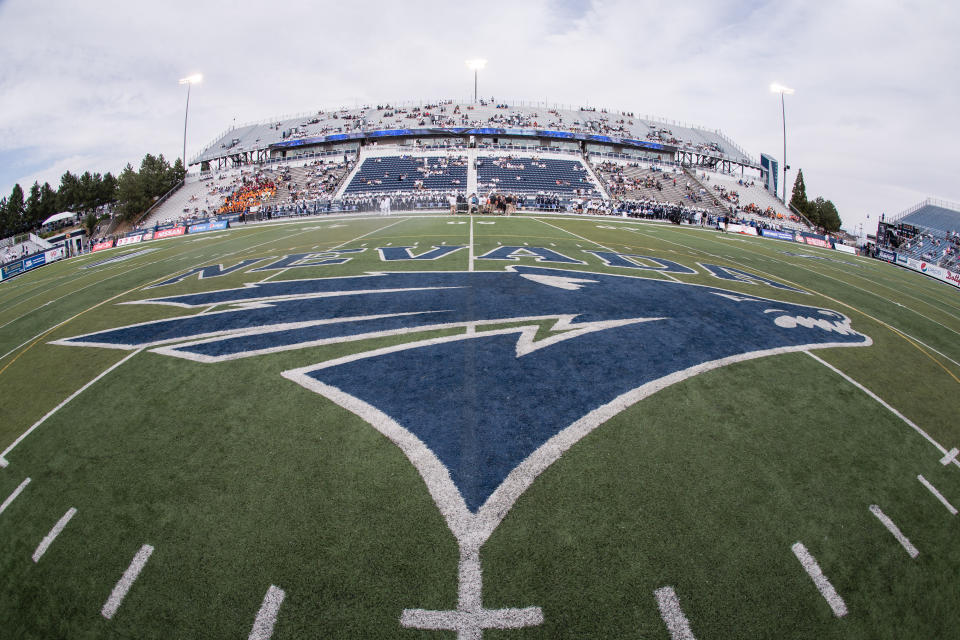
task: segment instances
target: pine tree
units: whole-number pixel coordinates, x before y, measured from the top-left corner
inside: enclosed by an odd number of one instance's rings
[[[805,184],[802,172],[802,168],[798,172],[793,188],[790,204],[798,210],[806,214],[809,202],[807,198]]]

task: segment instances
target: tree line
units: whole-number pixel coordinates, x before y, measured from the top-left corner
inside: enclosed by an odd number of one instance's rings
[[[71,211],[97,220],[106,213],[118,214],[124,220],[134,220],[147,210],[155,201],[183,180],[186,172],[179,157],[172,166],[162,155],[146,154],[137,171],[128,163],[118,176],[87,171],[78,175],[67,171],[62,175],[59,187],[55,189],[47,182],[42,185],[35,181],[27,195],[19,184],[15,184],[9,196],[0,200],[0,238],[37,229],[46,218],[63,211]]]
[[[831,201],[819,196],[812,200],[808,200],[803,176],[801,168],[798,173],[793,189],[790,204],[798,210],[814,225],[822,228],[828,232],[840,231],[841,221],[837,208]]]

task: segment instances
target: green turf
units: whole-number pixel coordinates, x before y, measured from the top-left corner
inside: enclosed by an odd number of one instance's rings
[[[356,415],[279,376],[285,370],[412,339],[396,335],[205,365],[142,351],[57,411],[9,454],[10,467],[0,470],[0,500],[29,475],[33,481],[0,517],[0,630],[9,638],[244,638],[271,583],[287,591],[273,638],[454,638],[455,633],[403,630],[398,619],[404,608],[456,608],[458,546],[416,471],[396,446]],[[669,638],[652,592],[673,586],[697,638],[947,638],[960,623],[954,600],[960,571],[955,518],[916,479],[921,473],[954,503],[960,503],[960,468],[939,465],[939,452],[883,406],[804,353],[793,353],[724,367],[671,386],[624,411],[583,439],[534,481],[482,549],[485,607],[542,606],[545,623],[531,629],[487,631],[484,638]],[[875,343],[869,348],[820,350],[815,353],[883,398],[948,448],[960,445],[960,296],[956,289],[883,263],[799,245],[660,224],[573,217],[392,216],[311,219],[152,242],[135,248],[155,250],[119,263],[80,268],[128,250],[117,249],[54,264],[0,285],[0,448],[129,352],[47,344],[58,338],[194,312],[169,306],[117,304],[153,297],[236,287],[269,276],[271,280],[353,275],[384,270],[500,270],[509,264],[545,265],[530,257],[508,262],[474,259],[500,246],[544,246],[586,263],[562,268],[664,279],[659,272],[606,268],[591,251],[613,251],[664,258],[698,269],[676,280],[841,311]],[[346,264],[185,280],[162,288],[142,288],[197,266],[258,259],[337,248],[362,248]],[[847,617],[836,619],[789,549],[798,540],[808,547],[850,608]],[[108,621],[98,613],[116,581],[144,542],[157,548],[115,617]],[[467,245],[437,261],[384,264],[376,247]],[[732,266],[803,288],[807,295],[711,277],[697,262]],[[867,509],[878,503],[921,551],[913,561]],[[70,506],[79,512],[38,564],[29,558],[39,541]],[[831,258],[825,260],[786,255],[784,251]],[[461,331],[418,333],[422,339]]]

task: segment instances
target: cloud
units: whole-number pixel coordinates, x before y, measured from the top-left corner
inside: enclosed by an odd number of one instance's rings
[[[118,171],[149,152],[179,158],[186,94],[176,79],[199,70],[206,78],[191,92],[188,157],[196,153],[232,124],[337,106],[472,96],[473,78],[462,62],[473,55],[488,58],[488,67],[479,74],[479,93],[503,99],[595,105],[719,129],[753,154],[783,155],[779,97],[768,92],[768,83],[779,81],[797,89],[786,101],[788,160],[792,179],[802,167],[810,194],[832,198],[849,228],[869,212],[903,210],[927,195],[960,201],[959,189],[949,170],[958,138],[952,115],[960,91],[952,80],[960,9],[945,3],[839,0],[828,4],[794,0],[771,2],[721,0],[678,3],[649,0],[535,0],[528,2],[449,3],[417,11],[397,2],[338,3],[301,1],[267,5],[249,2],[161,3],[86,2],[9,0],[0,4],[0,56],[5,62],[0,82],[0,155],[26,150],[31,160],[0,168],[0,193],[7,193],[15,180],[27,183],[62,170]]]

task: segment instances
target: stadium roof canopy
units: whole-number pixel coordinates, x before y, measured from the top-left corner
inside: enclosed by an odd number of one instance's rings
[[[41,226],[73,218],[77,215],[75,212],[68,211],[64,211],[53,215],[44,220],[41,224]]]

